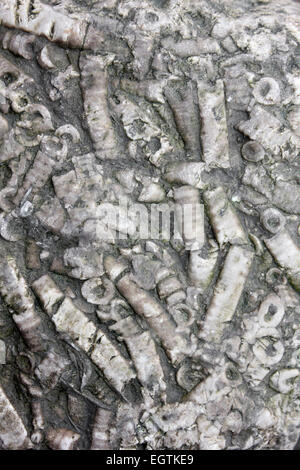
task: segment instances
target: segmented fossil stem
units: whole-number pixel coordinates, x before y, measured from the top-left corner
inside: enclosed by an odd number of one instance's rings
[[[230,248],[225,261],[224,266],[216,285],[211,303],[208,308],[203,328],[201,331],[201,337],[206,339],[210,338],[211,341],[219,341],[226,326],[232,319],[243,291],[251,266],[254,254],[246,248],[234,246]]]

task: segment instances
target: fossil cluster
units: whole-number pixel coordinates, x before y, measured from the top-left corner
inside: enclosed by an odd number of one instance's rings
[[[0,0],[0,449],[92,449],[151,450],[294,449],[300,432],[300,3],[288,0]],[[167,237],[162,226],[159,238],[142,237],[138,214],[120,216],[117,224],[105,225],[101,216],[105,207],[137,206],[147,214],[153,205],[178,206],[201,203],[205,209],[186,222],[181,236]],[[188,238],[191,222],[204,227],[205,241]]]

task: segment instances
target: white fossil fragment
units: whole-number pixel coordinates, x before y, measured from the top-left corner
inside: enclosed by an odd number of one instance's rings
[[[13,53],[22,57],[28,60],[32,60],[34,56],[33,45],[35,41],[35,37],[32,35],[22,33],[18,33],[11,31],[5,32],[2,42],[3,49],[7,49]]]
[[[64,297],[63,292],[58,288],[56,284],[49,275],[44,275],[35,281],[32,285],[33,289],[40,299],[45,310],[51,316],[54,312],[55,307]]]
[[[43,344],[39,329],[41,320],[35,310],[33,299],[28,287],[24,279],[18,269],[15,260],[12,258],[2,258],[0,265],[0,292],[8,306],[12,308],[15,313],[13,315],[13,319],[30,348],[34,351],[43,350]]]
[[[202,189],[207,185],[203,182],[202,175],[205,169],[205,164],[201,162],[179,162],[168,165],[165,170],[165,179],[170,183],[175,183],[183,185],[187,185],[192,186],[199,189]]]
[[[290,157],[294,157],[296,154],[299,147],[299,138],[296,136],[287,128],[282,129],[283,125],[277,117],[267,111],[261,105],[255,105],[250,112],[250,119],[247,121],[243,121],[238,124],[237,128],[251,139],[257,141],[266,149],[271,151],[277,155],[281,153],[285,156]]]
[[[134,365],[137,372],[137,377],[153,398],[158,397],[164,398],[166,388],[166,384],[164,380],[164,374],[157,351],[155,343],[151,336],[150,332],[141,329],[133,318],[129,316],[123,319],[118,320],[110,329],[121,335],[127,346]]]
[[[50,54],[50,50],[49,45],[45,45],[41,50],[37,58],[39,65],[43,68],[47,70],[50,70],[55,68],[55,65],[52,60]]]
[[[141,82],[125,79],[121,79],[121,87],[124,91],[134,93],[138,95],[138,96],[142,96],[152,101],[159,103],[164,104],[163,89],[166,84],[164,80],[145,80]]]
[[[280,370],[275,372],[270,378],[270,383],[271,387],[283,394],[284,394],[288,393],[292,391],[294,387],[294,383],[300,373],[298,369],[282,369]]]
[[[9,450],[28,449],[30,446],[30,442],[27,431],[25,427],[21,418],[9,400],[2,387],[0,385],[0,438],[2,442],[5,449]]]
[[[161,185],[157,183],[154,182],[144,186],[139,196],[138,201],[140,202],[153,203],[157,203],[162,202],[165,198],[165,192]]]
[[[56,158],[45,152],[38,151],[33,164],[27,173],[24,179],[23,184],[20,188],[14,201],[17,205],[22,199],[30,187],[33,195],[42,189],[49,179],[56,164]]]
[[[102,331],[98,330],[95,339],[95,343],[90,356],[93,362],[101,369],[108,380],[120,393],[122,393],[124,386],[137,376],[130,366],[128,362],[120,353],[110,340]]]
[[[66,124],[62,126],[60,126],[57,130],[56,128],[55,134],[56,136],[61,137],[67,135],[71,137],[73,142],[74,143],[78,143],[80,140],[80,135],[79,131],[72,125],[70,124]]]
[[[222,271],[215,287],[213,297],[206,314],[206,319],[203,328],[200,333],[202,338],[220,341],[224,329],[228,323],[232,319],[243,291],[247,278],[249,274],[254,254],[246,248],[236,246],[232,246],[228,253]]]
[[[265,154],[264,149],[261,144],[255,141],[250,141],[243,145],[242,150],[242,155],[246,160],[251,162],[256,163],[260,161],[264,158]]]
[[[163,279],[158,283],[157,287],[158,293],[161,299],[163,299],[168,296],[181,289],[182,286],[180,282],[176,276],[170,276],[168,277]]]
[[[85,112],[92,140],[93,140],[95,151],[100,158],[114,158],[114,150],[116,146],[116,138],[111,117],[109,113],[108,100],[107,68],[113,59],[113,56],[106,58],[99,56],[89,55],[85,56],[81,55],[80,61],[81,77],[81,85],[83,92]]]
[[[189,256],[188,273],[190,281],[193,285],[199,288],[202,294],[208,287],[212,281],[216,267],[219,253],[216,251],[209,252],[207,256],[203,256],[201,249],[196,251],[191,251]]]
[[[93,278],[98,277],[104,274],[103,266],[102,255],[97,252],[91,247],[85,247],[83,248],[79,247],[70,248],[64,251],[64,262],[65,266],[72,268],[69,273],[70,276],[79,279],[84,280]]]
[[[201,249],[205,241],[204,224],[204,212],[203,207],[200,203],[200,195],[199,190],[190,186],[183,186],[174,189],[175,209],[175,223],[178,231],[184,241],[186,250],[190,250],[192,251]]]
[[[48,444],[51,449],[56,450],[73,450],[81,436],[73,431],[66,429],[51,429],[47,432],[46,439]]]
[[[186,83],[176,80],[171,80],[165,88],[164,93],[173,112],[175,121],[178,131],[184,142],[187,152],[194,157],[195,160],[198,160],[200,156],[200,122],[197,108],[195,103],[193,87],[191,83]]]
[[[280,88],[277,81],[271,77],[264,77],[259,80],[257,84],[256,83],[253,92],[253,94],[257,102],[266,105],[271,105],[278,104],[280,100]]]
[[[78,344],[85,352],[89,352],[93,345],[96,332],[96,326],[90,321],[89,321],[87,316],[77,308],[76,308],[71,299],[65,297],[65,299],[55,314],[52,319],[58,331],[68,333]]]
[[[261,215],[261,220],[264,227],[266,229],[273,234],[280,232],[283,228],[285,224],[285,218],[282,214],[281,212],[276,209],[272,208],[269,208],[264,211]]]
[[[64,225],[65,221],[65,213],[62,207],[58,198],[52,198],[49,200],[44,202],[39,211],[36,212],[36,216],[43,225],[51,230],[55,233],[57,233],[61,230]]]
[[[236,244],[247,244],[248,242],[247,235],[237,214],[228,198],[226,193],[222,187],[217,187],[217,188],[209,191],[205,191],[203,196],[206,204],[207,204],[210,220],[220,247],[227,243]]]
[[[277,233],[272,238],[264,240],[267,247],[276,261],[280,266],[286,270],[289,280],[296,290],[300,291],[300,250],[291,237],[287,230],[283,229]]]
[[[6,364],[6,345],[4,341],[2,340],[0,340],[0,365]]]
[[[131,279],[129,275],[125,273],[121,279],[117,280],[116,285],[119,291],[125,298],[137,314],[144,318],[157,334],[161,340],[169,355],[172,361],[176,362],[183,355],[183,351],[187,351],[189,349],[189,345],[185,338],[177,333],[176,332],[176,326],[170,318],[160,303],[152,297],[149,293],[142,289]],[[118,261],[111,257],[105,260],[105,267],[108,274],[111,278],[118,272],[119,266]],[[125,269],[123,265],[123,268],[121,272]]]
[[[202,415],[197,419],[197,423],[199,435],[199,445],[201,450],[221,450],[225,448],[225,437],[220,434],[220,429],[203,415]]]
[[[209,89],[206,84],[198,81],[198,94],[200,110],[200,114],[202,119],[201,133],[203,150],[203,155],[205,163],[209,167],[229,168],[230,166],[227,123],[224,92],[224,86],[222,80],[218,80],[213,88]]]
[[[280,339],[280,333],[274,328],[262,328],[257,332],[255,345],[254,343],[253,348],[253,352],[259,362],[264,366],[271,366],[279,362],[282,358],[285,350],[284,345]]]
[[[45,36],[48,40],[58,42],[70,47],[79,48],[83,46],[87,25],[86,22],[74,19],[59,12],[50,6],[43,3],[38,0],[35,0],[33,4],[31,0],[4,0],[0,14],[0,21],[6,26],[14,28],[19,28],[27,32],[38,35]]]
[[[11,213],[9,214],[2,213],[1,215],[0,213],[0,234],[4,239],[8,241],[15,242],[21,239],[23,234],[22,233],[22,226],[20,226],[20,223],[15,215]]]
[[[162,46],[174,54],[180,57],[186,57],[197,56],[201,54],[213,53],[217,54],[220,53],[220,47],[218,43],[215,39],[211,38],[207,38],[187,39],[180,41],[176,42],[170,37],[166,37],[162,42]]]
[[[270,327],[277,327],[283,319],[285,312],[284,305],[281,299],[276,294],[270,293],[264,300],[261,304],[258,313],[258,318],[260,325],[266,328]]]
[[[66,369],[70,362],[64,357],[53,350],[50,349],[44,358],[41,362],[36,368],[34,372],[36,376],[43,385],[49,389],[53,389],[57,384],[61,376]]]
[[[92,435],[92,439],[91,450],[111,450],[112,448],[110,441],[110,433],[114,416],[114,414],[112,411],[99,408],[97,408],[94,421]]]
[[[273,426],[275,422],[274,417],[268,408],[264,408],[257,415],[255,423],[258,428],[261,429],[265,430],[272,427]]]
[[[63,302],[52,319],[56,327],[59,332],[67,333],[91,358],[94,363],[99,367],[112,385],[121,393],[125,384],[136,376],[125,359],[116,348],[110,340],[102,331],[97,329],[93,322],[89,320],[87,316],[75,306],[71,299],[66,298]]]
[[[98,305],[106,305],[110,303],[114,296],[115,291],[114,286],[112,282],[106,278],[100,279],[102,278],[92,278],[84,283],[81,290],[84,298],[90,303]]]

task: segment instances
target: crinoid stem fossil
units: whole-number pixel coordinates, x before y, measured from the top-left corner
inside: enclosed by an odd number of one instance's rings
[[[164,375],[162,367],[156,347],[155,342],[151,336],[150,332],[141,330],[135,319],[130,316],[116,322],[110,329],[120,334],[127,346],[134,365],[137,372],[137,376],[145,389],[149,391],[150,396],[154,398],[159,397],[165,399],[166,384],[164,380]]]
[[[198,93],[200,113],[202,120],[201,132],[204,160],[207,166],[210,167],[229,168],[230,166],[228,135],[226,112],[223,80],[217,80],[215,86],[210,89],[206,83],[198,82]]]
[[[1,385],[0,386],[0,439],[3,444],[5,449],[10,450],[28,449],[32,446],[28,437],[27,431],[22,420],[15,409],[5,393]]]
[[[178,163],[169,164],[165,169],[165,179],[170,183],[175,183],[183,185],[187,185],[192,186],[199,189],[203,189],[206,185],[203,180],[202,175],[205,169],[205,164],[202,162],[176,162]]]
[[[192,251],[201,249],[203,246],[205,241],[204,224],[204,210],[203,205],[200,204],[200,191],[197,189],[190,186],[182,186],[174,189],[175,209],[175,221],[177,229],[184,241],[186,250],[190,250]]]
[[[54,282],[49,275],[45,275],[33,282],[32,286],[35,292],[39,298],[46,312],[50,315],[54,314],[54,309],[57,304],[64,298],[64,294],[57,286]]]
[[[296,290],[300,291],[300,249],[293,240],[287,230],[283,229],[274,236],[268,239],[264,239],[265,244],[278,264],[286,270],[289,279],[291,283]]]
[[[69,47],[80,48],[83,46],[84,39],[87,27],[87,22],[77,20],[58,12],[50,6],[45,4],[38,0],[7,0],[3,0],[0,12],[0,19],[2,24],[9,27],[21,29],[30,33],[46,37],[48,40],[61,43]]]
[[[201,338],[209,339],[217,342],[221,340],[222,334],[227,325],[232,319],[235,312],[249,274],[254,254],[246,248],[234,246],[229,249],[222,271],[215,287],[213,297],[206,314],[206,318],[203,327],[200,333]]]
[[[101,330],[97,329],[93,322],[89,320],[87,316],[75,306],[70,298],[65,298],[63,302],[55,314],[53,315],[52,320],[56,327],[57,331],[67,333],[75,342],[81,348],[89,355],[91,359],[103,372],[109,382],[121,393],[125,385],[135,378],[136,375],[126,360],[107,336]]]
[[[270,150],[275,154],[279,154],[281,150],[285,156],[286,155],[291,158],[295,157],[300,144],[300,139],[292,132],[286,128],[282,133],[282,122],[276,117],[261,106],[256,104],[250,112],[250,119],[247,121],[240,122],[237,127],[243,133],[253,140],[257,141],[266,149]],[[262,121],[266,124],[263,129],[260,124]]]
[[[126,267],[121,265],[117,260],[112,257],[108,257],[105,261],[105,266],[107,273],[110,277],[114,276],[114,273],[119,272],[119,277],[116,281],[117,288],[127,301],[136,313],[146,320],[149,325],[155,332],[161,340],[172,362],[177,363],[190,348],[189,342],[181,335],[176,330],[176,325],[171,319],[160,303],[147,292],[138,286],[130,277],[126,272]]]
[[[97,408],[94,420],[93,428],[92,433],[92,442],[90,450],[110,450],[113,448],[110,441],[110,431],[113,424],[114,413],[113,411]]]
[[[115,132],[113,127],[108,105],[108,92],[107,69],[114,57],[113,55],[106,57],[87,54],[85,55],[81,54],[80,60],[81,78],[81,85],[83,93],[84,103],[84,107],[90,133],[96,153],[101,158],[114,158],[115,154],[116,142]]]
[[[15,312],[13,315],[13,319],[29,347],[34,351],[38,351],[44,349],[40,328],[41,319],[35,310],[33,298],[25,281],[18,269],[15,260],[10,257],[2,258],[0,262],[0,292],[8,306]]]
[[[32,60],[34,56],[33,49],[32,47],[35,41],[35,36],[31,35],[12,31],[9,31],[5,33],[2,43],[3,49],[7,49],[13,53],[22,57],[28,60]]]
[[[211,223],[220,247],[227,243],[236,244],[247,244],[248,240],[247,235],[237,214],[232,204],[229,200],[226,193],[222,187],[218,187],[215,189],[204,192],[204,200],[207,206]]]

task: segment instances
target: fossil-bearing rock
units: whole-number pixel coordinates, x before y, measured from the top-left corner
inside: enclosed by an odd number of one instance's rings
[[[189,449],[294,449],[300,432],[300,2],[294,0],[1,0],[0,13],[0,449],[70,450],[75,449]],[[187,205],[202,209],[182,217]],[[149,215],[157,230],[148,232]],[[169,226],[163,217],[170,212]]]

